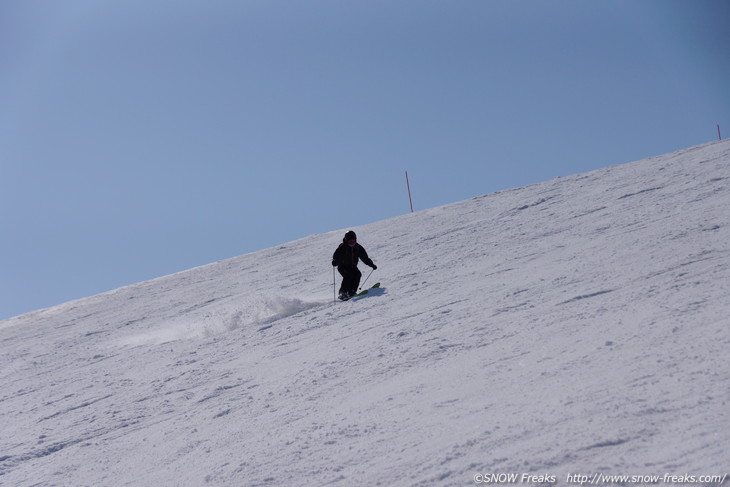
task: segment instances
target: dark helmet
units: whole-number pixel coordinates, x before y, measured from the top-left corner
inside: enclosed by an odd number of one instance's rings
[[[354,240],[356,240],[356,235],[354,231],[348,231],[345,235],[343,241]]]

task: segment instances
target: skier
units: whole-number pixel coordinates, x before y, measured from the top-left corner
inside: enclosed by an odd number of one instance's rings
[[[332,265],[337,267],[339,272],[343,278],[339,293],[339,299],[344,300],[349,299],[356,294],[362,275],[357,267],[359,259],[374,270],[378,268],[368,256],[366,250],[361,245],[357,243],[357,238],[354,231],[348,231],[345,235],[342,242],[334,253],[332,260]]]

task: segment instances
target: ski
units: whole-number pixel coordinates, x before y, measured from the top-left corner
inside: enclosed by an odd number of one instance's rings
[[[380,287],[380,283],[378,282],[369,288],[362,291],[352,296],[348,297],[341,296],[337,298],[343,302],[362,296],[366,294],[371,290]]]
[[[358,297],[366,294],[372,289],[379,288],[380,286],[380,282],[376,283],[368,289],[366,289],[354,295],[353,297]]]

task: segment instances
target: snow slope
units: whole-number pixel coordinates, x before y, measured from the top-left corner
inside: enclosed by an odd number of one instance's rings
[[[0,322],[2,390],[0,394],[0,484],[11,486],[350,486],[475,486],[488,473],[549,475],[562,486],[571,474],[725,475],[730,469],[730,361],[730,142],[724,140],[637,162],[488,195],[355,228],[378,268],[368,283],[383,282],[383,289],[351,302],[333,304],[331,256],[346,228]]]

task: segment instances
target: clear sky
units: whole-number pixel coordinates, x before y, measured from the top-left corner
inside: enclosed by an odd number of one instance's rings
[[[416,211],[500,190],[664,153],[717,139],[716,123],[730,138],[730,2],[724,0],[562,1],[480,0],[322,0],[300,1],[258,0],[95,1],[91,0],[0,0],[0,319],[331,230],[349,228],[409,212],[404,173],[408,169]],[[322,254],[323,281],[328,278],[332,243]]]

